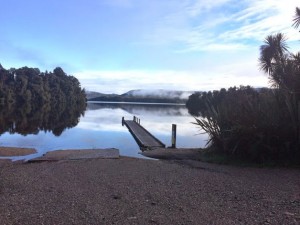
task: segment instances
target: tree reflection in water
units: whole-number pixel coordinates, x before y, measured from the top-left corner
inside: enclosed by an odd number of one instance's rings
[[[41,108],[31,104],[25,104],[21,107],[17,107],[16,105],[0,105],[0,136],[6,132],[13,134],[17,133],[25,136],[29,134],[37,134],[41,131],[48,132],[52,132],[56,136],[60,136],[64,130],[74,127],[78,124],[80,116],[84,115],[86,104],[74,104],[62,103],[51,106],[51,104],[44,104]]]

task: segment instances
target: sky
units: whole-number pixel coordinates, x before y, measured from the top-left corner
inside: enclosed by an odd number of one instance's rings
[[[156,89],[198,91],[216,90],[233,86],[248,85],[255,87],[264,87],[269,86],[267,75],[260,71],[258,65],[259,49],[267,35],[283,32],[287,37],[291,52],[296,52],[299,48],[300,33],[291,26],[296,6],[300,6],[299,1],[293,0],[140,0],[30,0],[23,1],[16,0],[0,0],[0,62],[4,68],[36,67],[43,71],[50,71],[59,66],[68,74],[77,77],[86,90],[107,93],[122,93],[134,89]]]

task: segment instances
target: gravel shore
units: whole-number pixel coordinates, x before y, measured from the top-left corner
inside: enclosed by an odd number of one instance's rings
[[[0,171],[0,225],[13,224],[108,224],[234,224],[300,224],[300,169],[266,168],[244,168],[211,164],[187,160],[175,161],[147,160],[121,157],[120,159],[101,159],[63,160],[54,162],[22,163],[13,164],[9,163],[2,164]]]

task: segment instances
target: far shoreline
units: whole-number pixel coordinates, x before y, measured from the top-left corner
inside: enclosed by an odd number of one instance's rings
[[[185,106],[185,103],[158,103],[152,102],[154,103],[148,102],[124,102],[116,101],[118,102],[108,101],[89,101],[88,99],[87,103],[95,103],[104,104],[102,103],[107,104],[105,103],[110,104],[124,104],[131,105],[129,104],[136,105],[160,105],[160,106],[164,105],[168,106],[166,105],[175,106]]]

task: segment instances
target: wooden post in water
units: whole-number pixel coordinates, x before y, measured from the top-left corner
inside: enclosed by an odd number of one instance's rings
[[[176,124],[172,124],[172,148],[176,148]]]
[[[124,126],[124,117],[122,117],[122,126]]]

